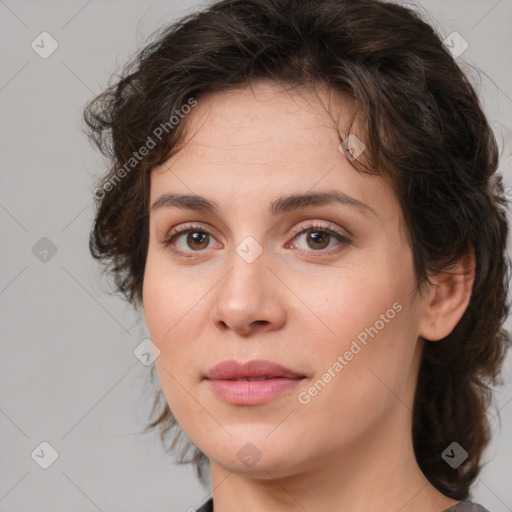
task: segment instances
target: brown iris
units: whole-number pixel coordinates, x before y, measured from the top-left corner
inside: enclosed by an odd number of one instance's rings
[[[330,236],[328,233],[320,231],[309,231],[307,237],[308,245],[314,249],[324,249],[328,245],[330,240]]]
[[[209,235],[206,233],[197,231],[193,231],[188,233],[187,238],[187,243],[191,248],[199,250],[207,247],[209,242]],[[195,247],[192,245],[196,243],[200,245]]]

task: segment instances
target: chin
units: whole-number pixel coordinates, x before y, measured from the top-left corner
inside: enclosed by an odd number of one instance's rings
[[[234,451],[235,457],[226,458],[226,453],[220,454],[218,458],[214,457],[210,458],[210,461],[214,460],[217,465],[230,472],[252,478],[266,480],[277,477],[281,478],[292,474],[293,470],[290,465],[289,457],[283,452],[270,454],[260,450],[256,451],[253,447],[246,446],[241,449],[240,457],[238,456],[239,450]]]
[[[242,427],[228,429],[233,437],[226,435],[220,440],[205,439],[204,451],[211,460],[228,471],[253,477],[266,479],[272,476],[280,475],[285,476],[291,472],[291,465],[297,464],[297,451],[294,447],[290,436],[283,435],[284,431],[278,436],[276,432],[268,436],[270,431],[267,424],[263,429],[264,433],[255,433],[254,425],[246,425],[247,429]]]

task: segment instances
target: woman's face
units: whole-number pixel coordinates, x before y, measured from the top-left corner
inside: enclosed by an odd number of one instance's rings
[[[152,342],[161,350],[156,365],[163,392],[176,419],[189,437],[214,463],[232,472],[284,476],[331,460],[369,458],[378,450],[392,451],[410,435],[410,418],[421,347],[417,341],[422,329],[424,301],[415,292],[412,256],[406,238],[406,228],[397,199],[383,178],[356,172],[342,150],[331,119],[316,95],[303,89],[286,91],[275,85],[259,84],[250,89],[216,93],[203,97],[185,120],[189,135],[183,149],[151,173],[150,235],[143,291],[145,317]],[[338,96],[330,108],[343,127],[350,119],[350,103]],[[224,361],[238,362],[241,366],[225,365],[224,372],[211,369]],[[354,138],[350,146],[356,151],[363,149]],[[324,104],[329,100],[326,92],[320,92]],[[271,362],[291,371],[273,368]]]

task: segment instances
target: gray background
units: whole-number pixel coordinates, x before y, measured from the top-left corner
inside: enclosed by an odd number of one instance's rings
[[[184,511],[203,502],[209,493],[198,484],[190,467],[176,466],[162,451],[157,436],[138,436],[149,411],[151,394],[146,384],[149,370],[134,357],[133,350],[147,335],[142,318],[116,297],[108,294],[108,280],[100,278],[98,267],[88,253],[88,235],[92,220],[92,191],[105,163],[81,133],[81,114],[86,101],[105,87],[109,78],[158,27],[198,7],[198,1],[42,1],[0,0],[0,55],[1,163],[0,216],[2,263],[0,267],[0,372],[2,383],[0,390],[0,511],[28,511]],[[484,101],[484,105],[499,140],[504,159],[501,168],[508,186],[512,186],[511,153],[512,86],[511,55],[512,0],[427,0],[420,3],[445,36],[456,30],[470,45],[461,57]],[[475,498],[494,512],[512,511],[512,352],[503,368],[506,384],[497,394],[497,408],[501,410],[501,429],[495,420],[495,438],[486,455],[489,462],[473,490]],[[58,459],[47,469],[42,469],[30,455],[45,440],[58,452]],[[45,60],[30,46],[43,30],[51,34],[60,46]],[[49,246],[48,238],[57,250],[56,254],[40,252]],[[481,69],[479,77],[470,66]]]

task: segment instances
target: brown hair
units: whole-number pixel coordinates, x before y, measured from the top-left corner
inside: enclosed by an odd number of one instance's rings
[[[487,412],[492,400],[491,384],[501,384],[500,369],[511,339],[503,327],[509,311],[508,294],[510,262],[505,251],[508,233],[502,177],[496,174],[498,162],[497,144],[473,88],[434,30],[416,12],[395,4],[372,0],[224,0],[166,27],[125,68],[120,78],[87,105],[84,114],[88,134],[112,164],[96,191],[97,211],[90,239],[91,254],[104,262],[119,292],[135,306],[140,305],[148,240],[148,206],[151,169],[169,159],[183,136],[183,122],[172,128],[142,158],[133,151],[145,145],[192,98],[199,100],[204,93],[232,89],[263,80],[294,86],[320,83],[352,97],[363,132],[367,165],[364,171],[388,177],[401,204],[407,225],[418,289],[428,282],[428,276],[448,269],[473,247],[476,257],[476,272],[470,304],[454,330],[440,342],[425,342],[414,404],[412,434],[417,461],[424,474],[441,492],[455,499],[467,499],[468,490],[481,468],[481,458],[491,433]],[[183,440],[180,462],[194,462],[201,478],[207,459],[181,432],[161,392],[157,392],[152,413],[158,416],[146,428],[159,428],[162,441],[172,431],[171,451]],[[470,454],[464,464],[453,470],[440,455],[455,440]]]

